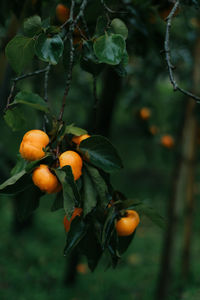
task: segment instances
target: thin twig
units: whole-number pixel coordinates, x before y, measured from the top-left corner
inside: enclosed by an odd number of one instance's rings
[[[166,19],[166,30],[164,46],[165,53],[165,57],[167,64],[169,75],[170,81],[173,86],[174,91],[178,91],[177,90],[190,97],[196,100],[196,101],[200,101],[200,97],[197,96],[190,92],[183,89],[184,88],[179,87],[174,77],[174,73],[173,71],[174,67],[171,62],[170,48],[169,43],[170,45],[170,31],[173,17],[180,4],[180,0],[176,1],[170,13]]]
[[[70,88],[72,76],[72,72],[74,59],[74,53],[73,38],[73,34],[75,26],[74,23],[73,17],[75,4],[75,0],[72,0],[71,5],[70,12],[70,16],[69,21],[70,19],[70,24],[69,31],[67,37],[69,38],[70,46],[70,53],[69,64],[69,68],[67,76],[66,84],[62,102],[62,104],[59,116],[58,121],[62,121],[63,116],[66,103],[66,99]]]
[[[51,66],[50,64],[49,64],[45,73],[44,80],[44,98],[45,102],[48,102],[48,82],[49,74]]]
[[[85,19],[84,15],[82,15],[81,19],[83,26],[83,31],[87,34],[85,35],[89,38],[87,39],[90,39],[90,35],[86,20]]]
[[[65,88],[64,94],[63,97],[62,104],[58,120],[60,122],[62,121],[65,108],[66,104],[66,100],[70,89],[72,77],[72,73],[74,60],[74,51],[73,38],[73,34],[75,27],[77,24],[80,18],[83,16],[85,7],[86,7],[87,3],[88,0],[83,0],[78,14],[74,20],[74,14],[75,0],[72,0],[71,4],[70,13],[69,24],[70,22],[69,31],[64,40],[69,39],[70,47],[69,67]]]
[[[13,79],[12,78],[13,83],[11,87],[10,93],[7,100],[7,104],[5,110],[6,111],[9,107],[10,104],[13,97],[14,92],[17,82],[24,79],[34,76],[44,73],[48,70],[48,67],[46,67],[46,68],[25,74],[22,75]]]
[[[93,108],[94,114],[94,118],[95,125],[94,127],[96,131],[97,123],[97,116],[99,104],[99,99],[97,93],[97,76],[93,75],[93,90],[94,104]]]

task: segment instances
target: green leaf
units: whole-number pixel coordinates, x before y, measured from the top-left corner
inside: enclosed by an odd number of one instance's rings
[[[40,16],[36,15],[34,16],[33,16],[27,19],[24,23],[24,34],[29,37],[33,37],[34,36],[40,32],[42,28],[42,24]]]
[[[63,208],[63,199],[62,192],[58,192],[60,193],[57,193],[56,197],[52,205],[51,210],[53,212]]]
[[[86,168],[84,168],[82,173],[83,183],[83,215],[85,216],[92,211],[92,209],[96,206],[97,202],[97,193],[94,184],[87,171]]]
[[[99,197],[101,206],[104,208],[108,205],[108,188],[103,178],[100,174],[98,170],[97,169],[93,167],[88,165],[89,164],[85,164],[85,166],[87,170],[91,180],[92,181],[95,188]]]
[[[121,255],[125,252],[126,252],[132,241],[135,235],[136,231],[135,229],[134,233],[129,236],[118,237],[118,250],[120,255]]]
[[[29,174],[27,174],[25,170],[24,170],[20,172],[11,177],[3,183],[0,186],[0,194],[15,194],[20,192],[26,189],[32,185],[33,185],[31,177]]]
[[[94,52],[93,46],[93,42],[92,41],[88,41],[83,43],[82,54],[80,65],[83,70],[92,74],[96,76],[103,70],[104,64],[99,64],[99,62]]]
[[[117,65],[121,62],[123,55],[125,47],[125,42],[122,36],[118,34],[114,34],[108,35],[106,34],[96,39],[94,43],[94,51],[100,63],[104,63],[112,65]]]
[[[23,91],[17,94],[14,100],[11,104],[12,105],[19,104],[24,104],[32,107],[32,108],[46,112],[48,112],[48,106],[46,102],[37,94],[29,92]]]
[[[12,67],[16,72],[17,73],[21,73],[22,71],[25,67],[32,59],[34,55],[34,45],[35,41],[31,38],[23,36],[15,36],[7,45],[5,50],[6,56],[7,57],[9,62]]]
[[[87,232],[81,241],[79,245],[81,253],[85,255],[87,259],[89,268],[93,272],[95,269],[101,257],[103,251],[97,237],[96,238],[95,230],[94,226],[90,226],[87,230]]]
[[[108,245],[112,234],[112,233],[114,229],[116,215],[115,211],[113,207],[112,207],[108,209],[108,212],[107,217],[105,221],[102,233],[102,246],[104,250]]]
[[[27,161],[22,158],[21,155],[19,155],[17,161],[16,165],[15,165],[11,171],[11,176],[15,175],[19,173],[24,170],[27,164]]]
[[[76,247],[85,235],[87,231],[87,225],[83,222],[82,218],[77,216],[73,220],[70,227],[70,231],[68,232],[67,237],[66,245],[64,251],[64,255],[68,254],[71,250]]]
[[[105,30],[107,26],[108,21],[106,17],[104,16],[99,16],[97,20],[96,28],[95,31],[95,35],[100,36],[104,34],[105,32]]]
[[[69,124],[71,125],[66,126],[65,130],[65,134],[72,134],[78,136],[85,134],[87,134],[87,131],[84,129],[77,127],[76,128],[73,124]]]
[[[121,167],[122,169],[122,163],[120,158],[116,150],[107,138],[101,136],[95,135],[89,138],[82,141],[79,148],[81,154],[85,156],[85,159],[97,167],[109,173],[120,169]]]
[[[30,173],[38,166],[42,163],[46,164],[48,165],[52,163],[52,154],[49,153],[47,154],[42,158],[41,159],[30,162],[27,163],[25,169],[26,173]]]
[[[44,33],[40,34],[35,44],[35,52],[38,57],[42,60],[50,63],[54,65],[58,63],[59,59],[62,55],[64,47],[63,42],[61,38],[58,34],[53,36],[54,37],[47,37]]]
[[[80,197],[75,181],[74,183],[74,179],[71,168],[70,166],[66,166],[61,169],[55,169],[55,172],[58,178],[62,185],[63,191],[63,197],[64,205],[64,209],[68,218],[71,218],[72,214],[74,210],[75,205],[79,203],[80,199]]]
[[[15,201],[14,204],[18,218],[18,219],[22,221],[29,217],[31,213],[39,207],[40,198],[43,194],[41,191],[34,186],[31,186],[31,187],[22,192],[19,193],[14,200]]]
[[[113,33],[122,35],[124,39],[127,39],[128,35],[128,30],[124,22],[121,20],[117,18],[116,18],[112,20],[111,25],[111,29],[113,32]]]
[[[20,108],[16,107],[7,110],[4,116],[4,119],[8,126],[14,131],[18,131],[23,129],[26,123],[26,120],[24,115]]]

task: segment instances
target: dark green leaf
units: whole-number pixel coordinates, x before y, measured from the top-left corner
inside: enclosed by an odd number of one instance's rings
[[[95,230],[93,226],[90,226],[87,231],[87,232],[81,241],[79,247],[80,245],[80,250],[82,255],[83,254],[87,257],[88,265],[91,271],[94,271],[100,259],[102,254],[102,250],[95,233]]]
[[[104,64],[99,64],[99,62],[94,52],[93,45],[93,41],[83,42],[82,56],[80,64],[82,69],[85,71],[90,73],[96,76],[101,72],[104,66]]]
[[[15,107],[11,109],[9,109],[7,110],[4,116],[4,119],[8,126],[14,131],[18,131],[23,129],[26,123],[26,121],[25,117],[23,113],[19,107]]]
[[[27,163],[25,169],[25,170],[27,173],[31,173],[34,169],[42,163],[47,164],[53,163],[52,162],[52,155],[48,153],[49,154],[47,154],[42,158],[38,160],[30,162]]]
[[[93,167],[88,165],[89,164],[85,164],[86,169],[89,175],[91,180],[93,183],[94,187],[96,190],[99,197],[101,206],[105,208],[108,204],[108,189],[106,184],[104,180],[97,169]]]
[[[111,25],[111,29],[113,32],[113,33],[122,35],[124,39],[127,39],[128,35],[128,30],[124,22],[121,20],[117,18],[116,18],[112,20]]]
[[[16,198],[14,199],[15,203],[14,204],[18,218],[22,221],[29,217],[31,213],[39,207],[39,201],[40,197],[44,194],[41,191],[34,186],[31,186],[31,187],[20,193],[16,195]]]
[[[121,62],[123,55],[125,47],[125,42],[122,36],[118,34],[110,34],[112,35],[105,34],[97,39],[94,43],[94,51],[100,63],[106,63],[112,65],[117,65]]]
[[[113,207],[110,207],[108,210],[107,218],[106,218],[103,229],[102,234],[102,246],[104,250],[108,245],[112,234],[115,227],[114,228],[115,222],[116,214]]]
[[[144,204],[140,204],[136,206],[135,205],[135,209],[138,213],[140,215],[144,214],[147,217],[154,223],[158,226],[163,229],[166,229],[166,221],[154,208],[147,206],[149,205]]]
[[[34,55],[34,42],[35,44],[34,39],[23,36],[15,36],[7,45],[5,51],[7,57],[9,62],[14,70],[18,73],[21,73],[24,68],[32,59]]]
[[[122,163],[120,158],[117,152],[113,146],[109,141],[107,138],[100,136],[92,136],[88,139],[86,139],[81,142],[80,147],[80,152],[84,155],[86,160],[87,160],[97,167],[100,168],[106,172],[112,172],[118,170],[122,167]]]
[[[94,184],[92,180],[88,174],[87,170],[84,168],[82,175],[83,179],[83,215],[85,216],[92,211],[92,209],[96,206],[97,202],[97,193]]]
[[[78,190],[75,181],[74,183],[74,179],[71,168],[70,166],[66,166],[61,169],[56,169],[55,172],[58,178],[62,185],[63,191],[64,210],[65,210],[67,217],[70,219],[74,210],[75,205],[79,202],[80,198]]]
[[[18,103],[27,105],[39,110],[46,112],[48,112],[48,106],[46,102],[37,94],[29,92],[22,91],[17,94],[14,100],[11,105],[18,104]]]
[[[31,37],[32,37],[40,32],[42,27],[42,24],[40,16],[36,15],[34,16],[33,16],[27,19],[24,23],[24,32],[26,36]]]
[[[25,160],[19,155],[17,159],[17,163],[16,164],[11,171],[11,176],[13,176],[19,173],[24,170],[25,170],[26,164],[27,166],[27,161]]]
[[[96,28],[95,33],[96,36],[100,36],[104,34],[105,32],[105,30],[107,26],[108,21],[106,17],[107,16],[99,16],[97,20]]]
[[[63,197],[62,192],[58,192],[60,193],[57,193],[56,197],[52,205],[51,209],[52,213],[54,211],[56,211],[63,208]]]
[[[20,192],[26,189],[33,184],[32,181],[31,176],[28,174],[27,174],[25,170],[22,171],[16,174],[10,178],[0,185],[0,194],[15,194]]]
[[[67,238],[66,245],[64,251],[65,256],[67,254],[75,247],[76,247],[85,235],[87,231],[87,227],[85,223],[83,222],[82,218],[81,218],[77,216],[77,217],[74,218],[71,224],[69,233],[67,234]]]
[[[59,35],[55,35],[52,37],[48,37],[44,34],[40,34],[35,44],[35,52],[38,57],[42,60],[50,63],[54,65],[58,63],[59,59],[62,55],[64,46],[61,38]]]
[[[121,255],[125,252],[126,252],[132,241],[135,235],[136,230],[135,232],[134,230],[134,233],[132,235],[128,236],[118,237],[118,250],[120,255]]]

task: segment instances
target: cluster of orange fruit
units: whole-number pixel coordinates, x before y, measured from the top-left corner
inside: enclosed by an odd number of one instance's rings
[[[19,152],[23,158],[29,161],[33,161],[41,159],[46,155],[44,150],[48,145],[50,141],[48,135],[44,131],[38,130],[29,130],[23,137],[20,147]],[[48,165],[42,164],[35,168],[32,174],[32,178],[33,182],[40,190],[49,194],[56,193],[60,191],[62,187],[59,181],[55,175],[51,171]],[[71,150],[67,150],[59,155],[59,164],[61,168],[67,165],[71,166],[71,167],[75,182],[82,174],[82,170],[83,162],[81,156],[76,152]],[[119,236],[126,236],[132,234],[139,223],[139,216],[136,211],[131,210],[127,210],[126,215],[116,222],[116,229]],[[67,233],[70,229],[71,223],[76,216],[81,216],[82,212],[82,208],[76,207],[73,212],[72,216],[69,221],[66,215],[64,218],[64,226]],[[72,142],[78,145],[84,140],[91,136],[87,134],[77,136],[72,137]]]
[[[168,149],[173,148],[174,144],[174,139],[171,135],[167,134],[165,135],[163,135],[160,140],[161,145]],[[144,107],[140,109],[139,114],[140,118],[145,121],[147,121],[151,116],[151,111],[148,107]],[[158,128],[154,125],[153,125],[149,127],[149,130],[152,135],[156,135],[158,132]]]

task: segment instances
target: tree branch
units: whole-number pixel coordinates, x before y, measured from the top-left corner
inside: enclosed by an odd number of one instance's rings
[[[25,74],[22,75],[13,79],[12,78],[13,83],[11,87],[10,93],[7,100],[7,104],[5,110],[6,111],[9,107],[10,104],[13,97],[14,92],[17,82],[24,79],[44,73],[48,71],[49,66],[45,68],[40,70],[36,70],[36,71]]]
[[[199,97],[188,91],[180,87],[179,86],[176,81],[174,77],[174,73],[173,70],[174,68],[171,62],[171,52],[169,44],[170,44],[170,31],[173,17],[180,4],[180,0],[176,1],[170,13],[166,19],[166,29],[165,40],[164,45],[165,57],[167,64],[169,75],[170,81],[173,86],[174,91],[178,91],[177,90],[190,97],[197,101],[200,101],[200,97]]]

